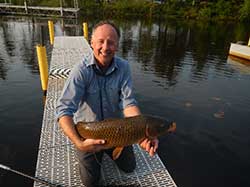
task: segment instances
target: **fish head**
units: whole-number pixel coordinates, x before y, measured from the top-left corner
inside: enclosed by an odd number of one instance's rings
[[[172,121],[169,121],[169,120],[157,117],[149,117],[147,118],[146,131],[146,135],[147,137],[152,139],[157,137],[168,133],[173,132],[176,130],[176,123]]]

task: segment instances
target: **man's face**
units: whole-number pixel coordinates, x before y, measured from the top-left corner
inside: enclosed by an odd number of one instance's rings
[[[108,24],[104,24],[104,25],[97,27],[92,36],[91,43],[91,45],[93,49],[94,55],[98,62],[100,66],[106,67],[110,64],[118,48],[118,36],[115,30],[112,26]]]

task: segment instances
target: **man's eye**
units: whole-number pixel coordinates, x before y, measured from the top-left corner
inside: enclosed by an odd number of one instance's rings
[[[113,41],[108,41],[108,44],[111,45],[115,45],[115,42]]]
[[[103,44],[103,42],[104,41],[100,40],[96,42],[99,44]]]

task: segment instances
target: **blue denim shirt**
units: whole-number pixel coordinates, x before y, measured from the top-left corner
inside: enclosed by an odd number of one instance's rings
[[[131,74],[128,62],[122,59],[115,56],[111,65],[105,73],[102,73],[96,63],[93,53],[89,53],[91,54],[86,55],[82,62],[76,65],[72,70],[71,74],[66,82],[56,108],[56,118],[58,119],[65,115],[74,117],[75,123],[82,121],[98,121],[109,118],[114,118],[121,117],[123,109],[129,106],[136,106],[137,104],[133,94]]]

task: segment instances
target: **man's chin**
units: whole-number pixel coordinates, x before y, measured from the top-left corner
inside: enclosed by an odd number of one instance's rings
[[[101,60],[101,64],[105,65],[106,66],[110,64],[112,60],[112,58],[104,58]]]

